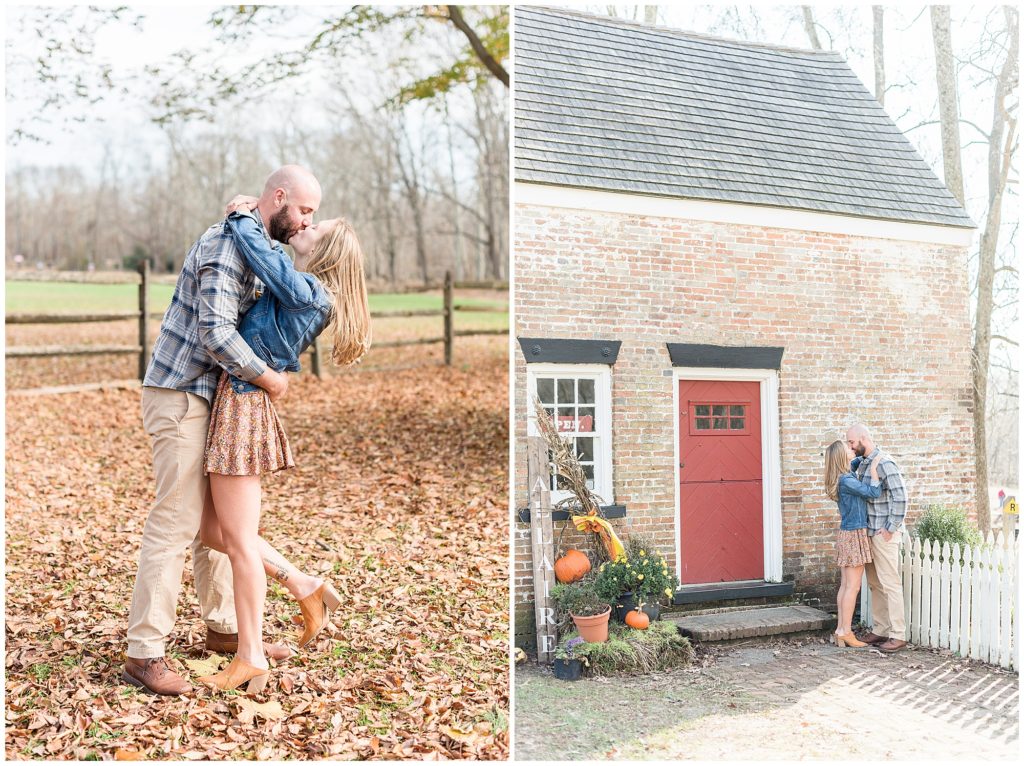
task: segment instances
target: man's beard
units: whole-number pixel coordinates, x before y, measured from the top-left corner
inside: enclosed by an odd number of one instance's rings
[[[269,219],[269,232],[271,239],[287,244],[291,237],[295,232],[291,229],[290,210],[290,205],[285,205]]]

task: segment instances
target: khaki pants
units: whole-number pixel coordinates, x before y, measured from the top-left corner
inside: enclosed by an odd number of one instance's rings
[[[231,567],[227,556],[207,548],[199,540],[201,517],[208,484],[203,465],[209,421],[209,404],[203,397],[190,393],[145,386],[142,393],[143,425],[151,438],[156,486],[156,500],[145,524],[127,631],[129,657],[141,659],[164,656],[164,640],[173,629],[187,548],[192,547],[194,576],[202,616],[209,629],[223,633],[236,633]]]
[[[899,529],[887,543],[880,534],[869,537],[873,561],[864,566],[871,595],[872,619],[873,623],[872,632],[877,635],[905,641],[907,635],[906,630],[903,591],[899,556],[900,534]]]

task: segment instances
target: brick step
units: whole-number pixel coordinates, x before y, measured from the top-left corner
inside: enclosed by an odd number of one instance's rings
[[[690,632],[697,641],[711,642],[774,635],[822,631],[835,628],[836,619],[832,614],[804,605],[791,605],[749,609],[731,609],[702,614],[667,615],[663,618]]]

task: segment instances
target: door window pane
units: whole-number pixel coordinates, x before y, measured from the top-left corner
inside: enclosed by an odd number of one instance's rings
[[[715,417],[713,420],[713,430],[726,430],[728,427],[728,418],[724,417]]]
[[[705,404],[706,405],[695,405],[695,415],[699,417],[704,416],[710,415],[710,406]]]

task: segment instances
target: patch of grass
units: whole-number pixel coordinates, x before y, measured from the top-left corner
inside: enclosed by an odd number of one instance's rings
[[[47,680],[52,673],[52,666],[48,663],[37,663],[29,666],[29,673],[34,677],[37,682],[42,682]]]
[[[74,655],[69,655],[62,658],[61,664],[65,667],[72,667],[77,666],[80,662],[81,657]]]
[[[508,731],[508,720],[504,712],[493,707],[485,716],[483,719],[491,724],[491,728],[494,733],[502,733]]]
[[[372,722],[368,714],[368,706],[364,705],[358,706],[359,714],[357,718],[356,723],[361,726],[370,726]]]
[[[65,582],[62,588],[62,592],[65,596],[69,595],[74,591],[78,584],[76,580],[71,580],[66,582]]]

